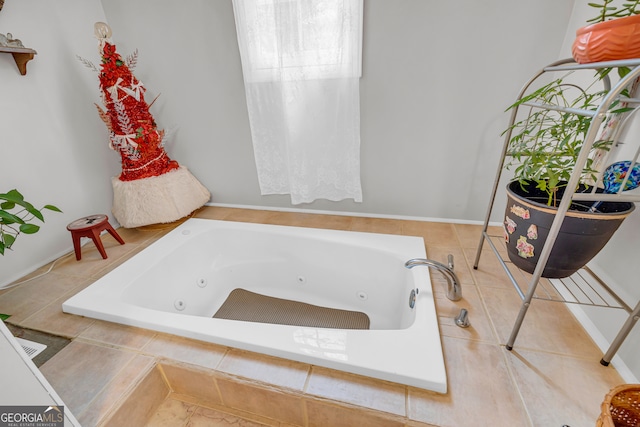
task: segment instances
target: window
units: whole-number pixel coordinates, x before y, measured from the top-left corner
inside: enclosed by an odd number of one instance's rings
[[[348,77],[357,77],[361,76],[362,14],[362,1],[336,0],[259,0],[241,2],[245,13],[244,38],[247,46],[245,70],[250,72],[244,77],[249,81],[262,81]]]

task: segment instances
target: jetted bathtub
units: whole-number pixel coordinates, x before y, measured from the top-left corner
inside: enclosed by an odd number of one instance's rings
[[[430,277],[427,268],[405,268],[405,262],[413,258],[425,258],[424,239],[416,237],[198,219],[189,219],[153,244],[63,303],[64,312],[163,332],[257,352],[445,393],[447,389],[445,368]],[[339,329],[284,325],[212,318],[234,289],[241,289],[265,296],[296,301],[317,306],[363,313],[369,317],[369,329]]]

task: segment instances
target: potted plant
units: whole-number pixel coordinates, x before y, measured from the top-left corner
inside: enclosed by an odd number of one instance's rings
[[[44,223],[44,218],[42,211],[46,209],[57,212],[62,211],[54,205],[46,205],[40,209],[35,208],[31,203],[25,200],[23,195],[18,190],[14,189],[6,193],[0,193],[0,255],[4,255],[5,249],[10,249],[16,239],[21,233],[26,234],[33,234],[39,231],[40,226],[35,223],[36,219]]]
[[[640,6],[640,0],[627,1],[618,6],[614,6],[614,0],[602,0],[602,3],[588,3],[598,10],[597,16],[586,21],[591,24],[576,30],[576,38],[572,46],[572,53],[575,60],[579,63],[587,63],[634,58],[640,57]]]
[[[507,187],[507,204],[504,223],[507,248],[510,260],[521,269],[533,274],[556,213],[558,205],[577,162],[578,156],[587,136],[592,120],[592,116],[570,113],[565,109],[595,111],[608,92],[596,89],[597,84],[610,69],[597,73],[591,85],[583,89],[565,76],[557,79],[520,99],[508,108],[513,109],[534,103],[564,107],[564,111],[533,107],[527,110],[524,118],[517,120],[504,132],[508,134],[507,154],[511,160],[505,163],[505,168],[514,171],[513,179]],[[549,278],[560,278],[569,276],[581,268],[601,250],[622,222],[634,209],[634,203],[618,202],[604,202],[594,211],[592,202],[573,202],[565,217],[542,275]],[[592,192],[591,183],[597,182],[598,172],[594,164],[594,157],[590,156],[581,172],[580,184],[576,192]],[[604,136],[593,143],[592,153],[610,150],[613,141]],[[615,100],[609,110],[613,118],[617,114],[624,114],[629,108]],[[621,68],[619,74],[624,75],[628,70]]]

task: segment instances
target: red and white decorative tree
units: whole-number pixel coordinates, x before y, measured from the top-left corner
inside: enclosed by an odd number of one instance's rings
[[[99,72],[101,95],[106,111],[96,104],[101,118],[109,130],[109,146],[120,153],[122,168],[121,176],[112,178],[114,201],[112,211],[117,221],[124,227],[134,227],[157,223],[171,222],[184,217],[203,205],[210,199],[210,193],[186,168],[169,158],[164,147],[164,131],[158,129],[144,96],[146,90],[142,83],[130,72],[138,56],[134,54],[125,60],[117,53],[115,45],[110,42],[111,30],[107,24],[99,22],[95,24],[95,34],[98,39],[102,62],[99,70],[89,61],[81,59],[87,66]]]

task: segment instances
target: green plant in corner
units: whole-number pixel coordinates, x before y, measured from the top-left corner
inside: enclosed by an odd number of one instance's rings
[[[530,80],[519,94],[516,102],[507,109],[512,111],[509,125],[503,134],[503,167],[513,171],[513,179],[506,185],[507,201],[504,213],[504,238],[509,260],[518,268],[539,278],[562,278],[570,276],[586,265],[607,243],[624,219],[633,212],[635,204],[619,200],[598,200],[602,182],[602,173],[610,160],[620,154],[617,149],[628,119],[637,105],[629,94],[635,93],[640,81],[636,72],[624,67],[640,56],[639,44],[624,40],[625,30],[638,24],[638,16],[623,16],[635,12],[634,3],[625,2],[626,13],[612,6],[613,0],[600,0],[603,4],[589,3],[593,7],[600,8],[600,16],[592,21],[602,21],[578,29],[571,51],[573,58],[557,61],[542,70]],[[573,197],[573,193],[594,193],[584,197]],[[617,70],[620,80],[615,81],[613,70]],[[569,182],[576,187],[568,188]],[[633,35],[640,33],[633,29]]]
[[[519,181],[523,189],[533,181],[535,188],[547,194],[547,205],[555,207],[559,190],[566,186],[588,132],[592,119],[591,115],[578,113],[581,111],[595,111],[607,94],[607,90],[595,90],[596,84],[608,77],[613,68],[602,68],[597,71],[592,81],[585,86],[583,81],[575,85],[571,79],[571,72],[564,75],[521,98],[507,109],[510,110],[533,105],[524,119],[514,122],[503,134],[509,134],[508,154],[512,160],[504,165],[508,169],[514,168],[514,179]],[[591,24],[598,24],[607,21],[629,17],[640,13],[640,0],[601,0],[600,3],[588,3],[589,6],[597,10],[597,16],[586,21]],[[609,138],[610,133],[600,132],[601,139],[594,142],[589,158],[582,171],[581,184],[593,183],[598,173],[596,169],[603,166],[594,162],[596,152],[609,151],[613,143]],[[607,112],[608,119],[621,118],[623,113],[633,110],[619,101],[614,101]],[[620,79],[630,72],[629,67],[616,67]],[[538,108],[534,106],[555,105],[565,110]],[[583,56],[585,47],[572,51]],[[628,88],[620,94],[630,99]],[[605,38],[604,34],[598,38]]]
[[[595,17],[587,20],[588,23],[594,23],[603,22],[608,20],[632,16],[640,13],[640,0],[638,0],[627,2],[623,2],[621,6],[613,6],[613,3],[617,0],[603,0],[603,3],[588,3],[589,6],[598,9],[598,15]]]
[[[4,255],[5,249],[10,249],[16,239],[21,233],[26,234],[33,234],[39,231],[40,226],[35,223],[36,219],[44,223],[43,209],[49,210],[57,212],[63,212],[54,205],[46,205],[40,209],[35,208],[31,203],[25,200],[23,195],[18,190],[14,189],[6,193],[0,193],[0,255]]]
[[[510,132],[510,139],[507,153],[511,160],[505,164],[505,169],[514,169],[514,179],[519,181],[523,187],[531,181],[535,182],[536,188],[548,194],[547,205],[555,207],[559,190],[566,186],[588,132],[592,120],[590,116],[570,112],[580,110],[595,111],[603,98],[608,93],[604,90],[594,91],[590,89],[612,69],[604,69],[598,73],[590,86],[584,90],[572,83],[565,81],[566,76],[559,78],[523,97],[506,110],[510,110],[526,105],[530,106],[529,113],[521,120],[517,121],[502,134]],[[593,159],[589,158],[582,172],[581,183],[586,186],[586,182],[595,181],[597,172],[593,167]],[[612,140],[595,140],[591,150],[609,150],[612,144]],[[608,112],[612,114],[622,113],[632,110],[615,100]],[[557,105],[570,111],[562,111],[537,108],[535,105]],[[621,77],[629,71],[621,68],[619,72]]]

